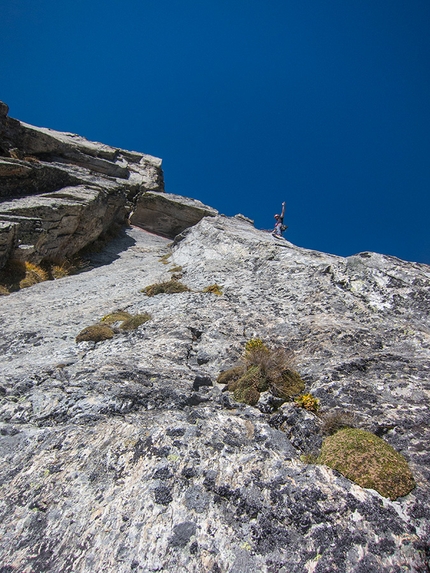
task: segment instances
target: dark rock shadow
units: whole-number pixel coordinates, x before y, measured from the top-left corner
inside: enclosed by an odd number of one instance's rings
[[[128,233],[129,228],[125,228],[121,229],[117,236],[112,239],[104,246],[102,250],[95,252],[88,251],[83,254],[83,259],[89,263],[80,271],[83,272],[102,266],[111,264],[114,261],[120,258],[120,254],[136,244],[136,240]]]

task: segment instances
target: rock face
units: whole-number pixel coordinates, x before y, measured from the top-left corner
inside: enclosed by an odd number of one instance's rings
[[[297,247],[254,228],[245,218],[205,217],[173,242],[135,227],[129,229],[92,260],[93,269],[78,275],[43,283],[0,298],[2,309],[0,443],[1,456],[0,561],[4,572],[112,572],[333,573],[361,573],[426,572],[429,566],[429,414],[430,331],[429,325],[430,267],[370,252],[343,258]],[[392,501],[359,486],[324,466],[304,462],[322,446],[324,415],[342,410],[354,416],[358,427],[378,434],[406,458],[418,485],[409,495]],[[306,383],[306,390],[321,400],[321,417],[287,402],[280,406],[263,393],[256,408],[238,403],[216,381],[219,373],[235,364],[248,340],[253,337],[295,351],[297,368]],[[74,342],[81,329],[118,310],[151,315],[152,319],[131,332],[120,331],[104,342]],[[179,273],[191,291],[147,297],[141,289]],[[201,292],[212,284],[219,284],[222,296]]]
[[[151,229],[155,228],[171,238],[202,217],[217,212],[197,202],[172,196],[160,203],[167,206],[168,218],[159,217],[160,223],[154,224],[152,211],[155,197],[165,190],[160,159],[140,153],[128,151],[89,141],[77,135],[32,126],[8,117],[8,106],[0,101],[0,270],[9,258],[25,260],[38,263],[43,260],[63,258],[74,254],[117,225],[124,224],[131,210],[135,212],[135,224]],[[144,197],[151,190],[150,199]]]
[[[147,192],[140,195],[137,199],[135,205],[135,209],[131,215],[130,220],[131,223],[149,231],[169,238],[173,238],[188,228],[196,224],[205,216],[214,216],[219,213],[215,210],[203,204],[199,201],[176,195]]]

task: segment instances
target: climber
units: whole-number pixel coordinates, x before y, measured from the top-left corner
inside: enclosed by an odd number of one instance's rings
[[[282,237],[282,233],[288,228],[283,224],[283,222],[285,211],[285,202],[283,202],[282,205],[282,209],[281,214],[275,214],[274,217],[276,221],[274,229],[272,233],[273,237]]]

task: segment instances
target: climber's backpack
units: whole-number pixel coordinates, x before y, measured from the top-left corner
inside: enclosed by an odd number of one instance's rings
[[[285,230],[289,227],[285,225],[281,225],[281,230],[282,232],[287,231]]]

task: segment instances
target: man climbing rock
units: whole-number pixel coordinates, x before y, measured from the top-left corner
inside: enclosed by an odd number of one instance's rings
[[[282,206],[281,214],[275,214],[274,217],[276,221],[274,229],[272,233],[273,237],[282,237],[282,233],[287,229],[283,222],[285,211],[285,201],[284,203],[283,201]]]

